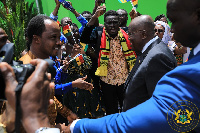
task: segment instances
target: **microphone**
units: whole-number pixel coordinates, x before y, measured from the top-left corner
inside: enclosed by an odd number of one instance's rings
[[[59,0],[59,1],[64,7],[68,8],[71,12],[75,11],[75,10],[67,1],[63,0]]]

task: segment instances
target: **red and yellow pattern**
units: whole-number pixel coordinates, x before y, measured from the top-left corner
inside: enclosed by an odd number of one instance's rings
[[[95,75],[100,76],[107,76],[108,71],[107,70],[108,62],[109,58],[110,46],[110,40],[108,36],[105,34],[107,34],[104,27],[101,39],[101,43],[98,62],[98,67],[95,73]],[[124,30],[120,29],[118,33],[120,40],[120,41],[127,63],[129,67],[129,71],[131,71],[135,63],[137,57],[134,51],[132,51],[131,44],[129,40],[128,41],[128,36]]]
[[[63,33],[65,36],[69,36],[72,35],[71,30],[71,26],[69,25],[67,25],[63,27]]]

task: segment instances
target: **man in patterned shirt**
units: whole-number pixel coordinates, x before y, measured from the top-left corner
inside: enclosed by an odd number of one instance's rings
[[[94,44],[93,46],[95,50],[96,56],[99,58],[96,58],[96,64],[99,65],[93,68],[97,68],[95,74],[100,77],[100,83],[106,109],[106,113],[107,115],[119,112],[118,107],[118,102],[121,108],[122,107],[124,96],[124,84],[128,75],[134,64],[136,57],[135,53],[131,50],[130,43],[128,39],[128,36],[125,31],[119,28],[119,17],[116,11],[112,10],[105,13],[106,6],[99,6],[96,12],[86,26],[82,34],[81,38],[81,42],[89,44]],[[104,23],[105,27],[97,27],[95,28],[94,24],[98,17],[104,14],[105,12],[104,19]],[[97,62],[98,59],[98,64]]]

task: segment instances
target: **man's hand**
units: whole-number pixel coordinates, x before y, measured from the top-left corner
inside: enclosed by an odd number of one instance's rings
[[[68,1],[67,2],[72,6],[72,2]],[[68,10],[70,9],[67,8],[63,5],[64,8]]]
[[[105,2],[103,1],[105,0],[95,0],[95,7],[97,7],[101,5],[101,3]]]
[[[69,61],[68,63],[67,57],[64,61],[63,59],[63,66],[62,70],[65,71],[66,71],[69,66]]]
[[[65,128],[64,133],[71,133],[70,126],[72,125],[70,124],[66,127]]]
[[[95,13],[94,16],[95,17],[97,18],[104,14],[106,11],[106,6],[105,5],[103,6],[98,6],[98,8],[97,8]]]
[[[71,123],[75,120],[78,119],[78,116],[74,113],[71,111],[70,113],[69,111],[69,116],[67,116],[67,121],[68,119],[69,123]]]
[[[136,11],[135,11],[133,8],[129,14],[131,18],[131,20],[138,16]]]
[[[61,2],[60,4],[59,0],[55,0],[56,6],[60,6]]]
[[[22,120],[21,118],[24,127],[27,132],[34,132],[41,127],[48,127],[50,126],[49,121],[47,117],[47,112],[49,101],[49,96],[51,92],[50,88],[54,88],[54,84],[50,82],[51,76],[50,74],[46,75],[46,70],[48,66],[47,62],[43,60],[38,59],[36,60],[32,60],[31,63],[32,65],[36,66],[35,70],[32,74],[27,80],[22,90],[21,94],[20,103],[22,111]],[[17,85],[17,81],[15,80],[15,76],[12,67],[6,63],[0,63],[0,68],[4,78],[6,86],[5,91],[5,95],[7,99],[10,106],[15,110],[15,91],[14,91]]]
[[[61,123],[57,124],[56,123],[55,128],[59,128],[61,133],[65,133],[66,128],[67,130],[67,126],[65,126],[65,123],[61,124],[60,124]]]
[[[88,90],[92,90],[93,88],[93,84],[89,83],[85,81],[84,80],[88,77],[86,76],[82,78],[78,78],[77,80],[73,81],[72,80],[72,85],[73,89],[75,87],[82,89]]]

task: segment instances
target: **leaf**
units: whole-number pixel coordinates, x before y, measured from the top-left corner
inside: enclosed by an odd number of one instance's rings
[[[31,18],[37,15],[37,10],[34,6],[33,8],[34,1],[30,4],[24,0],[5,0],[5,5],[1,2],[4,0],[1,0],[0,3],[0,27],[2,27],[6,32],[8,34],[9,40],[15,44],[15,46],[14,55],[17,57],[14,57],[17,61],[20,57],[20,53],[26,48],[25,29],[27,26]],[[8,13],[7,15],[6,9],[7,8]]]

